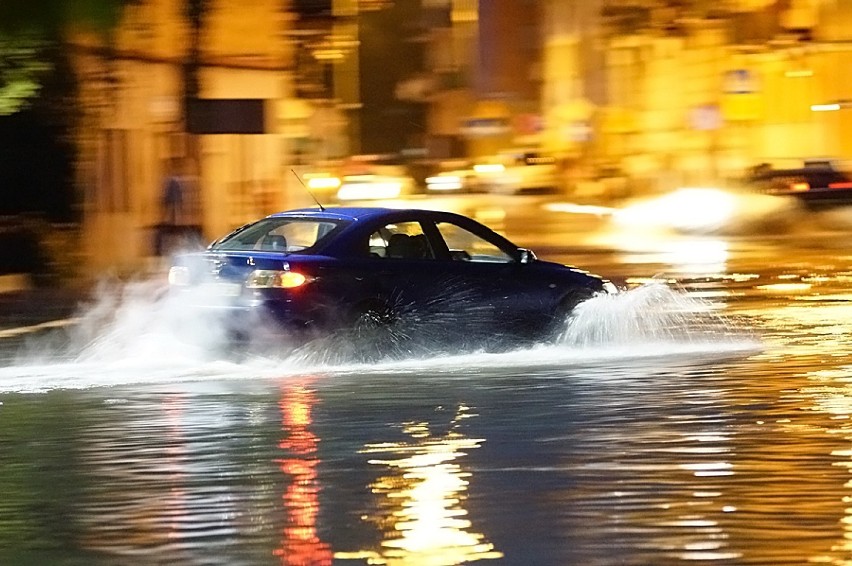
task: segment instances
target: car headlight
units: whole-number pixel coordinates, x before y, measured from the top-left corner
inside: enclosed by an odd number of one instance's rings
[[[170,285],[177,286],[187,286],[190,282],[190,274],[189,269],[185,266],[173,266],[169,269],[168,276],[168,281]]]
[[[248,277],[246,283],[246,287],[251,289],[272,288],[281,288],[290,289],[297,288],[302,286],[310,281],[308,277],[298,272],[286,270],[254,270]]]
[[[619,289],[611,282],[606,280],[603,284],[603,290],[608,294],[615,294],[619,293]]]

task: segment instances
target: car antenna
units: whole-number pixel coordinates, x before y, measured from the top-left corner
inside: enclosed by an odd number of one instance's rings
[[[291,168],[291,171],[300,183],[318,206],[322,212],[325,212],[325,208],[323,206],[313,193],[310,190],[295,171],[295,170]]]

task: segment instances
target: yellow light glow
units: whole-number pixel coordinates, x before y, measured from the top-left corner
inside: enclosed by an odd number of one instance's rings
[[[811,105],[811,110],[815,112],[823,112],[836,111],[840,110],[841,106],[839,103],[833,103],[829,104],[819,104]]]
[[[308,278],[304,275],[300,273],[291,271],[265,270],[256,270],[249,275],[246,283],[246,287],[251,289],[270,288],[281,288],[290,289],[299,287],[308,282]]]
[[[314,57],[319,61],[337,61],[342,60],[345,56],[345,52],[339,49],[316,49],[313,53]]]
[[[388,472],[371,484],[372,493],[382,496],[377,505],[383,516],[371,518],[375,523],[385,526],[384,538],[378,549],[367,549],[346,553],[335,553],[335,559],[354,557],[365,559],[371,564],[460,564],[486,559],[498,559],[503,557],[483,535],[472,530],[472,524],[463,505],[472,473],[463,469],[458,461],[481,444],[482,440],[465,437],[457,429],[458,422],[472,416],[467,407],[459,406],[452,429],[439,435],[433,433],[429,423],[419,422],[405,423],[403,430],[408,437],[408,441],[368,444],[362,452],[373,455],[385,454],[383,459],[371,459],[370,464],[385,466]]]
[[[626,284],[634,286],[648,285],[661,282],[667,284],[675,284],[678,282],[673,279],[662,279],[647,277],[630,277],[626,279]]]
[[[656,199],[640,202],[615,211],[612,216],[615,222],[622,225],[667,227],[689,231],[713,231],[726,224],[734,215],[736,208],[735,196],[721,190],[712,188],[682,188]]]
[[[597,216],[607,216],[612,214],[615,210],[614,208],[595,205],[583,205],[571,203],[548,203],[543,206],[546,210],[554,212],[562,212],[572,214],[585,214]]]
[[[489,174],[500,173],[505,171],[505,166],[501,164],[497,163],[498,164],[476,164],[473,168],[475,172],[480,173]]]
[[[336,189],[340,187],[341,183],[340,179],[338,177],[328,176],[318,176],[316,177],[309,177],[307,180],[307,184],[310,189]]]
[[[358,182],[352,183],[346,182],[342,184],[337,194],[337,198],[341,200],[391,199],[399,197],[402,191],[402,183],[395,181],[375,181],[373,182]]]
[[[623,261],[634,263],[661,263],[670,265],[679,272],[697,275],[716,275],[725,273],[730,254],[729,245],[726,240],[702,237],[672,240],[663,235],[632,233],[618,234],[607,239],[608,244],[624,252]],[[638,278],[630,281],[640,281]]]
[[[775,284],[762,285],[755,287],[758,289],[778,293],[782,293],[806,291],[811,289],[812,285],[807,283],[779,283]]]
[[[429,190],[442,191],[446,191],[459,190],[463,188],[462,180],[459,176],[451,175],[437,175],[439,176],[428,177],[426,180],[426,185]]]

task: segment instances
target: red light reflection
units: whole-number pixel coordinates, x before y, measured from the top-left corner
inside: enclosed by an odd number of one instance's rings
[[[291,456],[277,460],[280,470],[291,479],[282,498],[286,514],[286,522],[282,532],[281,546],[272,553],[286,565],[292,566],[315,565],[332,565],[332,553],[329,545],[321,540],[317,534],[316,521],[319,508],[318,496],[319,490],[316,467],[320,461],[316,456],[319,439],[308,429],[312,423],[311,410],[316,401],[315,392],[308,387],[311,380],[307,378],[296,382],[288,382],[282,389],[282,395],[279,406],[281,412],[283,437],[278,445]]]

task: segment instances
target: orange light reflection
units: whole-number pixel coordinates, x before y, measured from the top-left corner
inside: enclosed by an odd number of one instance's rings
[[[282,498],[286,514],[286,523],[282,531],[281,546],[272,552],[285,565],[292,566],[309,564],[320,566],[332,564],[332,555],[329,545],[319,538],[316,527],[319,504],[318,500],[319,486],[316,468],[320,461],[316,456],[319,439],[308,429],[312,423],[311,410],[316,401],[315,391],[308,387],[310,378],[287,384],[282,390],[282,397],[279,402],[284,436],[278,446],[291,456],[277,460],[280,470],[291,479]]]

